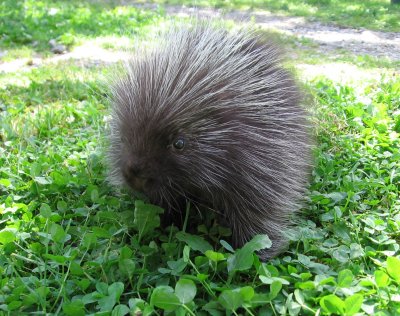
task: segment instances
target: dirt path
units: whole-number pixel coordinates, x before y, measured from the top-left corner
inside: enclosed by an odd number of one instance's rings
[[[371,31],[363,29],[342,28],[337,26],[324,24],[319,22],[310,22],[300,17],[289,17],[276,15],[263,11],[236,11],[224,12],[220,10],[206,9],[196,9],[180,6],[165,6],[166,15],[212,17],[230,19],[241,22],[252,21],[260,27],[276,31],[299,38],[297,44],[300,50],[303,46],[301,39],[308,39],[316,44],[314,49],[320,53],[329,55],[340,54],[344,50],[355,55],[367,55],[379,58],[386,58],[393,61],[400,61],[400,33]],[[84,65],[96,63],[113,62],[126,58],[126,54],[119,52],[110,52],[91,42],[75,48],[72,52],[45,59],[40,58],[28,59],[20,59],[5,63],[0,63],[0,72],[13,72],[19,70],[27,70],[32,67],[47,63],[53,63],[70,59],[76,60]],[[348,64],[341,64],[336,63],[331,65],[327,64],[322,66],[304,65],[298,65],[300,69],[311,75],[322,74],[340,81],[342,77],[347,78],[352,76],[356,78],[366,75],[364,71],[358,69]],[[380,75],[379,70],[368,73],[367,77],[376,77]],[[157,9],[154,4],[140,5],[145,9]],[[127,5],[138,5],[126,0],[120,2]]]
[[[334,50],[339,49],[344,49],[357,55],[368,55],[376,57],[386,57],[392,60],[396,60],[400,61],[400,33],[371,31],[363,29],[342,28],[337,26],[324,24],[320,22],[310,22],[301,17],[290,17],[275,15],[265,11],[232,11],[224,13],[222,10],[202,9],[195,9],[186,7],[168,6],[165,9],[168,14],[175,15],[187,16],[195,14],[206,17],[216,17],[241,21],[250,21],[252,18],[255,24],[263,28],[281,32],[288,35],[309,39],[319,45],[318,51],[329,53]]]

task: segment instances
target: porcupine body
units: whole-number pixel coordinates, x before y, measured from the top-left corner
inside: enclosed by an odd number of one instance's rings
[[[290,223],[290,215],[297,210],[306,190],[311,161],[309,126],[306,113],[300,105],[301,94],[291,74],[280,65],[280,50],[274,45],[244,31],[230,32],[217,27],[197,24],[191,27],[176,27],[162,36],[154,46],[141,49],[134,54],[126,66],[126,73],[118,76],[114,83],[112,97],[111,144],[109,153],[112,181],[117,184],[127,185],[133,189],[144,193],[152,203],[161,205],[167,210],[167,216],[175,217],[181,197],[209,207],[221,215],[231,228],[233,245],[240,246],[257,234],[267,234],[272,241],[272,247],[259,253],[263,259],[271,257],[280,252],[287,244],[283,233]]]

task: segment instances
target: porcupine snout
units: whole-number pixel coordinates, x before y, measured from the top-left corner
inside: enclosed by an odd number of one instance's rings
[[[148,162],[137,159],[131,159],[127,160],[121,168],[122,175],[127,184],[133,189],[139,192],[148,193],[153,190],[156,190],[157,185],[158,181],[155,173],[151,168]]]

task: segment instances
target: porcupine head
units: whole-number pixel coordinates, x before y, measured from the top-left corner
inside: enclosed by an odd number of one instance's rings
[[[126,65],[124,73],[118,75],[113,85],[111,131],[109,157],[112,182],[144,193],[152,203],[163,206],[169,216],[175,216],[182,198],[204,205],[220,214],[232,229],[232,241],[234,246],[240,246],[257,234],[268,234],[273,246],[260,252],[262,259],[274,256],[285,247],[286,241],[283,233],[290,223],[289,215],[298,209],[300,200],[306,188],[310,162],[310,151],[307,120],[305,112],[299,104],[301,98],[297,86],[290,73],[280,65],[280,51],[276,46],[244,31],[228,32],[218,27],[196,24],[191,26],[173,28],[159,38],[153,46],[141,49],[134,53]]]

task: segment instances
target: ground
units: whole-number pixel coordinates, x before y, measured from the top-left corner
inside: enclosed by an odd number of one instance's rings
[[[347,28],[324,24],[320,22],[311,22],[299,17],[291,17],[273,14],[266,11],[243,11],[231,10],[227,12],[222,10],[193,8],[182,6],[164,6],[168,15],[209,17],[214,18],[223,18],[241,22],[252,21],[256,27],[280,33],[294,38],[294,48],[291,53],[291,57],[296,58],[296,51],[307,50],[311,45],[314,52],[329,59],[345,54],[350,54],[358,56],[369,56],[390,61],[400,61],[400,33],[392,32],[384,32]],[[32,59],[23,58],[8,62],[0,63],[0,72],[11,72],[37,66],[43,63],[52,63],[68,59],[73,59],[86,64],[107,62],[114,62],[126,58],[127,54],[117,51],[111,51],[101,47],[102,41],[96,41],[85,43],[64,54],[44,59],[39,56]],[[386,70],[378,69],[362,69],[347,63],[333,61],[318,65],[306,64],[297,64],[296,67],[305,78],[311,78],[317,75],[323,75],[336,81],[350,81],[362,79],[379,79]],[[141,6],[147,9],[156,9],[156,5],[149,4]],[[396,75],[400,72],[398,67],[389,75]]]

